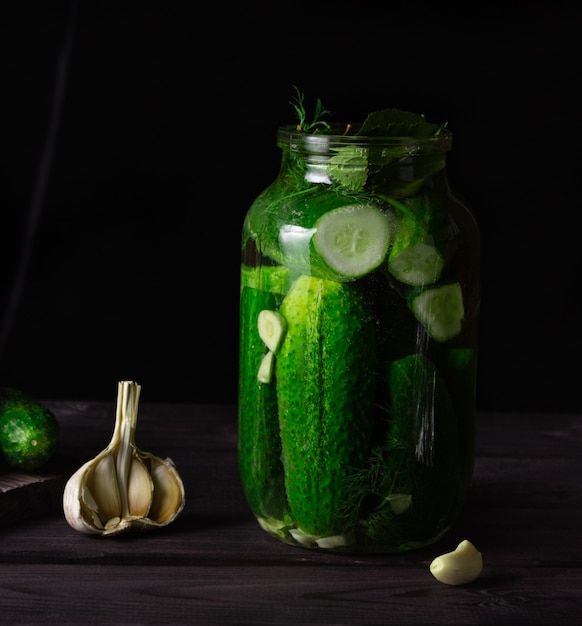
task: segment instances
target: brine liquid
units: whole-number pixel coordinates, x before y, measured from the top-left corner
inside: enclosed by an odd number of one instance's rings
[[[338,316],[337,328],[349,335],[351,344],[332,351],[334,339],[322,335],[320,343],[311,330],[304,345],[292,352],[297,367],[273,368],[269,382],[260,382],[256,376],[268,350],[257,332],[257,315],[263,308],[280,312],[295,281],[308,271],[281,265],[261,254],[261,237],[244,226],[241,280],[241,325],[239,411],[239,456],[241,480],[250,507],[263,529],[288,544],[334,551],[381,553],[409,550],[435,542],[445,534],[461,510],[469,490],[473,469],[477,333],[479,301],[477,285],[472,282],[477,270],[476,253],[470,240],[459,235],[459,224],[451,216],[441,248],[447,251],[445,268],[439,284],[458,283],[463,293],[464,313],[460,332],[445,341],[435,340],[410,308],[416,290],[400,283],[382,267],[348,284],[366,302],[367,320],[349,320],[340,310],[324,311],[321,302],[305,300],[305,314],[315,329],[318,315]],[[358,367],[364,368],[374,391],[358,402],[350,402],[350,392],[357,394],[363,378],[356,376]],[[374,332],[360,336],[348,333],[350,323],[370,322]],[[315,354],[321,367],[309,381],[301,378]],[[290,386],[303,406],[281,409],[282,396],[288,404]],[[362,361],[345,362],[350,349],[363,354]],[[322,333],[337,326],[325,322]],[[344,428],[350,434],[349,441],[341,437]],[[372,342],[363,351],[360,341]],[[254,209],[268,213],[268,205]],[[312,403],[316,390],[320,397]]]

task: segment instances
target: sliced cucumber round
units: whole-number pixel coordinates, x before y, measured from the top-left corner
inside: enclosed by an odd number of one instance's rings
[[[444,263],[444,259],[440,252],[433,246],[425,243],[419,243],[403,249],[399,252],[390,256],[388,264],[388,268],[391,274],[400,281],[405,284],[413,286],[420,286],[434,284],[440,276]]]
[[[464,309],[462,289],[459,283],[455,283],[429,288],[412,298],[411,309],[416,318],[422,323],[431,337],[440,342],[450,340],[461,332],[464,315]]]
[[[313,243],[316,254],[320,256],[323,262],[335,275],[336,280],[349,280],[361,277],[376,269],[386,257],[391,239],[391,229],[388,217],[376,206],[369,204],[343,206],[325,213],[314,225]]]

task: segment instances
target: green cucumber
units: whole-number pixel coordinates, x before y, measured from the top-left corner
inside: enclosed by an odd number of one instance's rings
[[[241,267],[241,287],[245,286],[254,288],[277,294],[285,294],[296,277],[290,272],[289,268],[282,266],[262,266],[252,267],[243,264]]]
[[[277,396],[287,497],[293,518],[298,528],[296,534],[316,538],[333,538],[334,545],[352,532],[359,513],[357,503],[352,502],[346,489],[347,477],[365,462],[371,437],[375,388],[375,323],[369,306],[357,286],[308,276],[300,276],[295,282],[282,303],[280,311],[286,319],[287,331],[276,360]]]
[[[258,318],[262,311],[275,309],[277,304],[275,294],[244,285],[241,290],[240,359],[238,442],[238,453],[240,477],[247,500],[252,511],[259,519],[273,520],[282,520],[286,513],[279,429],[276,390],[274,382],[262,382],[261,366],[266,355],[270,352],[259,335]]]
[[[463,295],[460,283],[456,282],[433,287],[414,293],[410,296],[410,307],[414,315],[423,325],[430,336],[438,342],[444,342],[456,337],[461,331],[465,315],[464,310]]]
[[[296,273],[309,273],[310,263],[310,241],[314,224],[325,212],[350,203],[349,199],[340,194],[326,189],[322,190],[320,186],[312,186],[304,190],[286,192],[284,188],[270,188],[255,201],[247,214],[244,225],[244,232],[253,239],[260,254]]]
[[[463,443],[460,452],[459,465],[460,471],[466,476],[467,492],[472,478],[474,466],[476,391],[477,354],[475,348],[464,348],[460,347],[446,349],[446,354],[442,361],[441,372],[451,392],[459,422],[459,435]]]
[[[451,503],[459,494],[458,484],[462,479],[458,475],[459,439],[458,421],[451,397],[443,379],[433,363],[422,354],[413,354],[388,364],[386,374],[390,403],[390,413],[385,445],[375,450],[372,456],[368,482],[379,499],[378,509],[370,514],[367,521],[367,533],[371,542],[382,544],[433,541],[445,531],[450,519]]]
[[[58,447],[60,430],[59,422],[53,412],[24,392],[16,388],[2,387],[0,391],[0,462],[5,461],[8,467],[23,471],[31,471],[39,469],[46,464],[53,458]]]

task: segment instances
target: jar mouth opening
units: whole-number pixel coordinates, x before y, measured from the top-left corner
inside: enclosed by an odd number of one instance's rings
[[[445,128],[437,136],[395,136],[373,135],[359,135],[357,131],[361,128],[362,123],[349,124],[345,123],[335,123],[330,125],[329,129],[314,133],[306,133],[298,130],[296,125],[282,125],[277,130],[277,144],[282,148],[287,148],[294,152],[312,153],[319,154],[324,153],[338,146],[387,147],[394,149],[400,148],[406,152],[411,150],[416,153],[431,152],[447,152],[451,149],[452,141],[452,133]]]

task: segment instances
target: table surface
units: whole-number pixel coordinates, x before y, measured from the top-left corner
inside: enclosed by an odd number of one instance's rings
[[[397,555],[362,556],[330,554],[284,545],[261,530],[247,508],[239,481],[236,454],[236,406],[153,404],[141,403],[136,441],[140,449],[174,461],[186,487],[186,505],[181,516],[169,526],[144,533],[105,537],[80,534],[68,526],[59,504],[34,517],[0,527],[0,620],[15,624],[49,623],[166,624],[298,624],[480,624],[582,624],[582,415],[558,414],[479,413],[477,421],[477,455],[472,490],[464,512],[445,538],[428,548]],[[107,446],[112,435],[115,403],[69,402],[46,402],[61,423],[59,459],[72,472]],[[474,583],[452,588],[433,579],[428,566],[437,555],[453,550],[462,539],[470,539],[483,554],[485,570]]]

